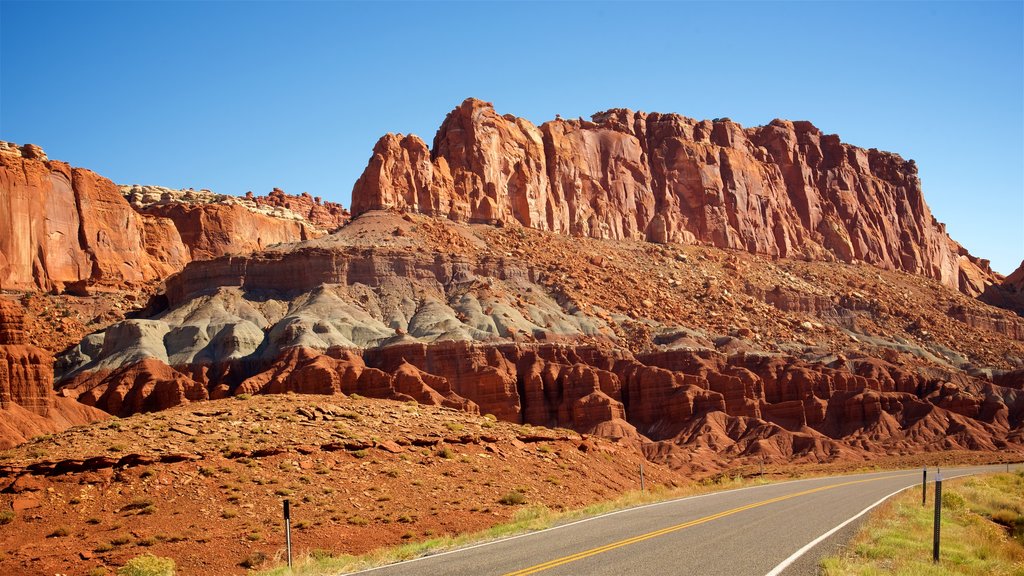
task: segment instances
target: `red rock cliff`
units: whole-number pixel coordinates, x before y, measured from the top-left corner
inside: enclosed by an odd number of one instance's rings
[[[927,276],[974,296],[996,280],[986,261],[973,258],[947,235],[925,204],[915,164],[895,154],[853,147],[807,123],[776,120],[766,126],[745,129],[730,120],[699,121],[673,114],[644,113],[619,108],[593,115],[593,121],[557,119],[537,127],[525,119],[498,115],[489,103],[469,98],[447,116],[436,135],[432,151],[419,137],[388,134],[379,140],[366,169],[353,188],[353,215],[376,209],[399,209],[472,222],[516,222],[538,229],[590,237],[708,244],[775,256],[865,262]]]
[[[181,268],[186,262],[183,251],[164,251],[164,260],[153,256],[146,250],[149,244],[180,245],[182,241],[172,226],[146,226],[146,218],[131,209],[113,182],[88,170],[70,167],[67,163],[47,160],[38,147],[27,145],[20,148],[4,143],[0,150],[0,286],[11,289],[62,289],[64,285],[84,281],[90,284],[113,285],[147,281],[165,276]]]
[[[349,219],[342,206],[305,195],[291,197],[278,190],[265,197],[233,198],[199,192],[194,202],[185,193],[154,187],[128,187],[124,191],[109,180],[90,171],[47,159],[40,147],[0,142],[0,286],[7,289],[64,291],[68,285],[123,288],[166,278],[190,261],[261,249],[273,244],[300,241],[324,235]]]

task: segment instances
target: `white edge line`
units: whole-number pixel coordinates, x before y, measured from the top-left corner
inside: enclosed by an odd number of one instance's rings
[[[890,494],[883,497],[840,524],[810,542],[795,552],[779,564],[764,576],[778,576],[787,568],[802,556],[819,544],[840,530],[892,497],[902,492],[917,486],[916,483],[900,489]],[[943,481],[966,476],[976,474],[982,472],[968,472],[961,474],[944,478]]]
[[[539,530],[525,532],[517,535],[488,541],[464,547],[459,547],[433,554],[428,554],[415,558],[365,569],[349,573],[340,573],[353,575],[362,574],[428,559],[433,559],[438,557],[514,540],[568,527],[622,513],[658,506],[682,502],[689,500],[755,489],[772,487],[796,483],[835,479],[840,478],[848,479],[857,477],[898,473],[905,473],[905,470],[891,470],[848,475],[813,477],[732,489],[690,496],[626,508]],[[869,508],[860,514],[864,514]]]

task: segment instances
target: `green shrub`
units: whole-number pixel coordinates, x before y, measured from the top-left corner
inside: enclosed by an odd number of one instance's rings
[[[5,525],[10,523],[14,520],[15,516],[14,512],[9,510],[0,511],[0,525]]]
[[[175,576],[176,572],[176,566],[174,561],[169,558],[157,557],[148,553],[129,560],[125,565],[117,571],[118,576]]]
[[[966,502],[963,496],[955,492],[950,491],[942,493],[942,508],[954,511],[965,509]]]

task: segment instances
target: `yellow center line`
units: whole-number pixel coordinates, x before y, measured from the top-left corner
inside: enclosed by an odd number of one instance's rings
[[[798,497],[835,488],[885,479],[898,478],[909,474],[851,481],[838,484],[820,487],[769,499],[738,507],[718,513],[633,537],[563,557],[506,574],[503,576],[525,576],[534,574],[605,552],[708,522],[755,508]]]

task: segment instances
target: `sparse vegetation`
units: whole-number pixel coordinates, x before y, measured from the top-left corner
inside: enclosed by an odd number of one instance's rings
[[[510,506],[513,505],[521,505],[526,503],[526,495],[518,491],[508,492],[497,501],[501,504]]]
[[[244,568],[251,569],[257,568],[266,562],[266,555],[261,552],[254,552],[241,561],[239,565]]]
[[[69,530],[65,527],[59,527],[47,534],[47,538],[52,538],[65,537],[69,535]]]
[[[0,525],[5,525],[11,523],[15,518],[15,513],[9,510],[0,511]]]
[[[121,568],[117,572],[118,576],[175,576],[176,572],[176,563],[170,558],[157,557],[151,554],[144,554],[130,560]]]

